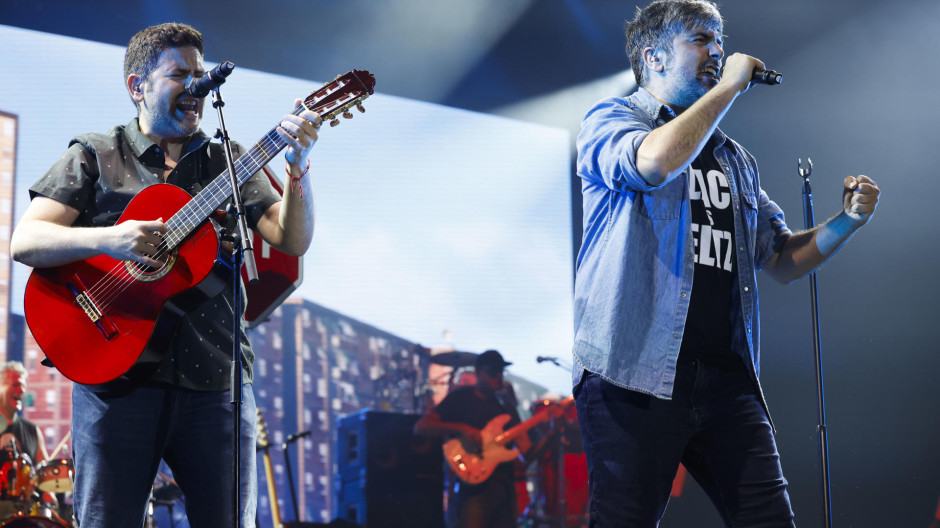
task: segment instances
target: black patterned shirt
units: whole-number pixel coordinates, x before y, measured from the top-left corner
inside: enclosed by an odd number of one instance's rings
[[[113,225],[131,200],[144,188],[163,182],[165,152],[141,132],[136,117],[126,125],[115,126],[106,134],[93,133],[76,136],[65,153],[30,189],[31,198],[41,195],[70,206],[81,212],[73,226],[92,227]],[[207,300],[194,310],[184,315],[163,361],[148,384],[156,386],[171,386],[191,390],[208,391],[227,390],[230,385],[230,366],[233,348],[234,310],[232,304],[232,279],[229,271],[224,291]],[[200,130],[191,136],[176,167],[165,180],[195,196],[225,168],[222,150]],[[242,193],[248,224],[253,229],[266,210],[280,198],[264,175],[258,172],[242,185]],[[243,321],[240,327],[240,345],[246,383],[251,381],[254,356],[246,336]],[[233,233],[235,221],[230,214],[220,224]],[[243,151],[237,144],[232,146],[236,159]],[[245,304],[244,296],[238,313],[241,319]]]

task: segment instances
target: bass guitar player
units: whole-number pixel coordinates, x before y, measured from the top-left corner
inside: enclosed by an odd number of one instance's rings
[[[422,436],[457,437],[471,451],[484,452],[488,443],[482,432],[490,421],[502,415],[510,415],[503,425],[509,428],[520,423],[515,397],[509,385],[503,383],[503,369],[509,365],[497,350],[488,350],[476,357],[475,364],[476,384],[459,387],[450,392],[438,405],[415,424],[415,433]],[[447,516],[454,522],[447,524],[461,528],[512,528],[516,526],[517,508],[513,462],[509,460],[498,464],[489,476],[481,482],[474,484],[458,480],[455,487],[455,492],[448,505]],[[530,450],[531,442],[527,434],[523,433],[514,437],[515,448],[522,456]]]

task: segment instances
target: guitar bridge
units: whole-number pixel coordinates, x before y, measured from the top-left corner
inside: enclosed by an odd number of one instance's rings
[[[89,319],[98,329],[106,340],[110,340],[117,335],[117,328],[110,319],[100,310],[80,278],[77,275],[73,277],[78,284],[78,288],[72,281],[65,284],[74,296],[77,304],[85,313]]]

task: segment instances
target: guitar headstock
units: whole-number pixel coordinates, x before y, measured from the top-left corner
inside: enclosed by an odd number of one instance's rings
[[[257,427],[258,437],[257,442],[258,446],[262,448],[266,448],[269,446],[269,442],[268,435],[261,408],[259,406],[257,409]]]
[[[353,70],[337,77],[312,93],[303,102],[305,107],[320,114],[324,121],[329,120],[332,127],[340,123],[337,116],[341,115],[347,119],[351,119],[354,115],[348,111],[354,106],[361,112],[365,111],[362,101],[374,93],[375,78],[368,70]]]

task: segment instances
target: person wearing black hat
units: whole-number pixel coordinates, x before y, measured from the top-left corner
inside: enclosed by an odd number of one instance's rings
[[[503,382],[503,369],[511,363],[504,360],[497,350],[487,350],[475,359],[476,384],[459,387],[450,392],[438,405],[416,423],[414,433],[425,436],[459,437],[465,446],[480,450],[484,441],[481,431],[490,421],[500,415],[509,414],[511,418],[506,429],[521,422],[516,407],[517,403],[510,384]],[[505,462],[498,465],[491,475],[481,483],[471,484],[461,481],[456,482],[454,495],[448,506],[448,525],[460,528],[512,528],[516,526],[517,504],[513,463]],[[515,445],[523,455],[530,450],[531,441],[525,433],[515,439]]]

